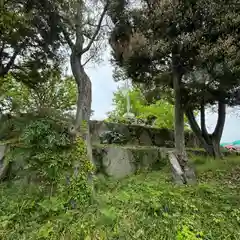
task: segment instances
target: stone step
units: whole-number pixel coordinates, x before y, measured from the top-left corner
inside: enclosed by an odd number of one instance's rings
[[[108,122],[102,121],[90,121],[90,131],[92,144],[110,144],[114,143],[126,145],[138,145],[147,146],[170,147],[174,147],[174,134],[173,130],[165,129],[161,129],[139,125],[131,125],[115,123]],[[200,146],[199,142],[196,138],[193,133],[189,132],[185,132],[185,138],[186,146],[193,148],[199,148]]]

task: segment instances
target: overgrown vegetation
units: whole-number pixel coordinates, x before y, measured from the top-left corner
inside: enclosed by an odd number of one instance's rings
[[[200,184],[193,186],[175,187],[170,180],[169,166],[156,172],[143,172],[122,181],[101,180],[93,178],[91,139],[88,122],[91,114],[92,92],[91,80],[85,70],[86,64],[90,61],[97,61],[101,59],[100,50],[107,36],[111,46],[116,68],[115,77],[124,80],[129,77],[137,88],[130,92],[132,110],[137,118],[159,127],[175,128],[175,136],[176,160],[183,171],[188,170],[184,137],[185,113],[193,131],[198,137],[207,153],[221,159],[220,143],[226,116],[226,106],[239,105],[240,74],[239,41],[240,5],[213,0],[183,1],[140,1],[136,4],[131,1],[121,0],[71,0],[17,0],[0,2],[0,141],[10,147],[0,160],[0,180],[6,180],[0,183],[0,239],[7,240],[62,240],[149,239],[192,240],[196,239],[215,240],[240,239],[240,175],[240,159],[230,157],[220,161],[199,157],[194,163]],[[205,107],[219,105],[218,112],[219,116],[214,133],[209,134],[206,128]],[[116,109],[110,116],[111,121],[122,120],[121,116],[125,113],[125,99],[121,92],[115,94]],[[124,136],[113,131],[103,133],[101,139],[102,143],[125,143]],[[72,76],[65,76],[66,58],[71,67]],[[200,109],[201,125],[197,124],[194,113]],[[75,120],[67,114],[76,109]],[[152,94],[151,100],[144,97]]]
[[[1,185],[0,210],[0,239],[52,239],[102,239],[156,239],[183,240],[206,239],[211,240],[226,239],[240,239],[240,202],[239,192],[240,177],[239,173],[240,165],[240,160],[232,157],[220,162],[215,160],[198,157],[195,161],[199,181],[199,185],[179,187],[171,183],[169,173],[167,169],[150,173],[145,172],[121,181],[98,180],[95,184],[95,201],[90,202],[88,192],[85,184],[82,185],[82,178],[70,186],[64,181],[57,181],[57,186],[53,192],[41,185],[35,183],[27,184],[22,181],[6,183]],[[74,196],[79,207],[72,210],[69,201]],[[72,157],[65,158],[58,152],[57,156],[67,163]],[[41,165],[37,166],[42,169]]]
[[[49,223],[50,218],[63,223],[64,219],[67,221],[72,208],[77,209],[83,209],[90,204],[92,197],[92,186],[88,180],[94,170],[93,166],[88,159],[84,143],[81,138],[71,139],[68,133],[68,126],[57,118],[47,116],[30,120],[27,125],[23,128],[18,137],[10,143],[10,150],[5,157],[5,161],[9,161],[10,169],[7,182],[1,185],[1,216],[0,239],[52,239],[51,226]],[[71,214],[71,219],[75,216]],[[11,232],[7,229],[11,227]]]

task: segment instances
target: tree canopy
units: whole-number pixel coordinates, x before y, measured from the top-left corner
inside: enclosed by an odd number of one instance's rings
[[[23,83],[15,80],[15,78],[9,75],[5,78],[0,90],[1,101],[0,106],[1,111],[6,114],[8,113],[14,115],[22,113],[39,112],[46,110],[54,109],[62,112],[66,112],[74,110],[77,97],[76,85],[74,79],[71,77],[63,77],[52,70],[47,70],[44,74],[45,79],[44,83],[40,81],[36,84],[35,88],[31,88]]]
[[[125,74],[138,84],[144,84],[145,88],[168,89],[173,89],[175,104],[175,135],[180,153],[184,151],[183,145],[179,143],[183,141],[183,113],[187,113],[190,123],[197,122],[192,113],[196,109],[202,109],[202,121],[204,117],[204,109],[206,105],[219,104],[219,120],[213,134],[206,133],[204,127],[197,129],[191,124],[192,128],[207,148],[213,148],[214,154],[219,154],[219,150],[214,147],[219,145],[225,120],[225,104],[237,104],[239,96],[239,51],[239,31],[237,27],[239,23],[239,5],[235,5],[225,1],[200,1],[142,1],[132,5],[130,1],[123,1],[113,4],[109,14],[114,24],[110,40],[113,52],[113,57],[117,66],[124,69]]]
[[[47,8],[43,11],[35,4],[43,4],[38,1],[29,1],[15,0],[13,1],[1,1],[0,28],[0,77],[4,77],[9,72],[16,74],[20,71],[22,72],[31,71],[37,71],[37,69],[50,65],[52,66],[60,60],[60,55],[58,51],[61,45],[62,39],[59,29],[54,20],[54,14],[48,16],[47,13],[51,10]],[[46,21],[49,16],[49,21]]]

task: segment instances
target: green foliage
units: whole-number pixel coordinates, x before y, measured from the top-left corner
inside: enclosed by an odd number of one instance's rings
[[[99,136],[100,138],[100,143],[103,144],[114,144],[112,143],[119,144],[123,144],[128,141],[127,140],[124,136],[124,135],[121,134],[113,130],[114,131],[108,131],[104,132]]]
[[[126,4],[120,11],[117,4],[112,4],[109,15],[111,18],[113,13],[115,18],[114,25],[111,36],[111,44],[116,65],[121,68],[124,73],[124,78],[131,78],[134,83],[143,83],[146,88],[159,88],[160,85],[165,86],[169,89],[173,88],[172,81],[172,74],[178,74],[183,77],[181,89],[182,103],[196,107],[204,99],[205,103],[213,104],[217,100],[228,100],[235,97],[233,93],[239,85],[238,77],[239,75],[239,53],[240,49],[238,45],[239,32],[236,29],[236,25],[240,20],[239,18],[240,8],[238,4],[232,4],[225,1],[212,1],[208,0],[188,1],[178,1],[174,6],[168,1],[161,2],[161,7],[159,7],[159,1],[143,1],[137,5],[133,3]]]
[[[176,240],[194,240],[205,239],[201,237],[204,235],[203,234],[202,232],[198,233],[194,233],[194,231],[188,228],[190,227],[187,226],[183,226],[181,230],[179,231],[177,235]]]
[[[14,1],[0,1],[0,30],[1,34],[0,39],[1,44],[0,59],[0,77],[5,77],[10,72],[17,76],[18,74],[23,75],[30,72],[35,74],[35,76],[39,75],[38,69],[43,69],[47,66],[51,65],[52,69],[54,64],[58,63],[59,65],[60,55],[59,48],[62,42],[61,36],[59,32],[59,28],[56,23],[55,16],[52,16],[51,21],[46,21],[49,19],[47,15],[50,10],[46,5],[37,1],[21,1],[18,0]],[[44,11],[41,11],[40,5],[45,5]]]
[[[174,106],[164,99],[158,100],[151,104],[148,103],[145,97],[142,93],[140,89],[134,88],[129,91],[130,100],[131,104],[131,111],[135,116],[138,122],[143,122],[158,128],[163,128],[174,129]],[[113,111],[108,113],[108,121],[117,122],[126,122],[123,116],[126,113],[127,101],[123,91],[120,89],[114,93],[113,101],[114,109]],[[152,118],[154,121],[152,124]],[[186,128],[188,127],[186,123]]]
[[[103,240],[112,239],[136,239],[140,240],[153,239],[185,240],[204,239],[212,240],[229,239],[239,239],[240,227],[239,183],[240,179],[239,172],[240,163],[238,158],[229,158],[222,161],[207,159],[204,164],[193,158],[199,178],[199,184],[195,186],[185,186],[181,187],[172,185],[169,181],[170,175],[166,167],[161,172],[143,173],[120,181],[102,180],[97,181],[95,185],[97,202],[90,204],[85,185],[77,184],[64,190],[64,183],[61,190],[54,189],[52,194],[46,194],[46,189],[40,188],[35,184],[4,183],[0,187],[1,192],[0,201],[0,238],[8,240],[13,239],[44,239],[48,240],[67,239],[99,239]],[[72,197],[82,204],[78,209],[69,209],[68,201]]]
[[[57,118],[43,117],[32,120],[28,123],[21,132],[13,150],[10,153],[13,159],[17,159],[19,152],[25,155],[25,161],[27,165],[27,168],[30,173],[37,172],[39,178],[50,183],[56,183],[64,176],[68,173],[73,175],[73,170],[76,163],[81,165],[81,170],[86,171],[91,170],[87,164],[86,151],[84,147],[84,143],[81,139],[77,139],[76,142],[72,142],[68,134],[68,126],[62,121]],[[81,164],[81,160],[85,164]]]
[[[61,77],[58,72],[54,72],[53,70],[44,70],[42,74],[42,78],[44,78],[44,82],[40,80],[33,88],[28,86],[21,81],[16,81],[16,79],[9,74],[4,78],[2,80],[0,87],[0,95],[1,99],[0,108],[3,112],[8,113],[17,113],[32,112],[34,111],[39,112],[43,109],[56,109],[63,112],[68,111],[73,109],[75,105],[77,97],[76,85],[74,80],[70,77]],[[29,80],[27,82],[31,81],[31,76],[28,76]]]
[[[89,205],[92,198],[92,187],[88,180],[89,176],[94,169],[92,164],[88,160],[84,141],[79,137],[73,142],[68,135],[68,125],[58,117],[54,118],[44,117],[31,120],[24,126],[19,137],[11,145],[10,152],[5,156],[9,159],[11,166],[10,182],[1,185],[1,190],[7,193],[8,198],[1,196],[0,225],[0,238],[3,239],[34,239],[60,239],[53,236],[54,224],[59,224],[59,228],[68,222],[75,219],[76,209],[80,210]],[[8,227],[12,227],[12,231],[8,232]],[[75,210],[70,209],[75,206]]]

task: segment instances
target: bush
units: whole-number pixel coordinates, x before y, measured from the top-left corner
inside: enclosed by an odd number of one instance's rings
[[[240,239],[240,199],[239,195],[240,177],[239,173],[240,163],[238,158],[229,158],[223,161],[217,161],[210,159],[203,160],[195,159],[199,184],[195,186],[173,186],[169,180],[170,174],[167,168],[159,172],[143,173],[118,181],[104,180],[95,182],[95,201],[92,201],[92,186],[87,181],[88,175],[93,169],[86,156],[86,152],[83,141],[79,139],[72,144],[66,133],[64,125],[52,126],[56,122],[46,119],[39,119],[31,122],[24,130],[14,150],[16,156],[20,152],[26,154],[27,168],[23,170],[29,174],[31,181],[27,182],[23,179],[13,180],[0,185],[0,239],[7,240],[23,239],[67,240],[90,239],[113,240],[117,239],[160,240],[195,240],[200,239],[205,240]],[[77,163],[80,165],[77,174],[73,174]]]
[[[19,175],[16,168],[15,177],[9,182],[5,183],[0,187],[3,193],[1,197],[0,216],[0,239],[60,239],[52,234],[54,224],[58,224],[62,226],[63,222],[75,218],[75,214],[76,209],[84,209],[89,206],[92,199],[92,187],[88,180],[89,176],[93,170],[93,166],[87,158],[86,150],[84,142],[81,138],[71,141],[67,132],[67,127],[63,122],[53,119],[45,117],[30,121],[21,131],[21,134],[11,147],[10,151],[6,157],[10,159],[12,165],[15,166],[20,158],[24,155],[23,169],[23,173]]]

